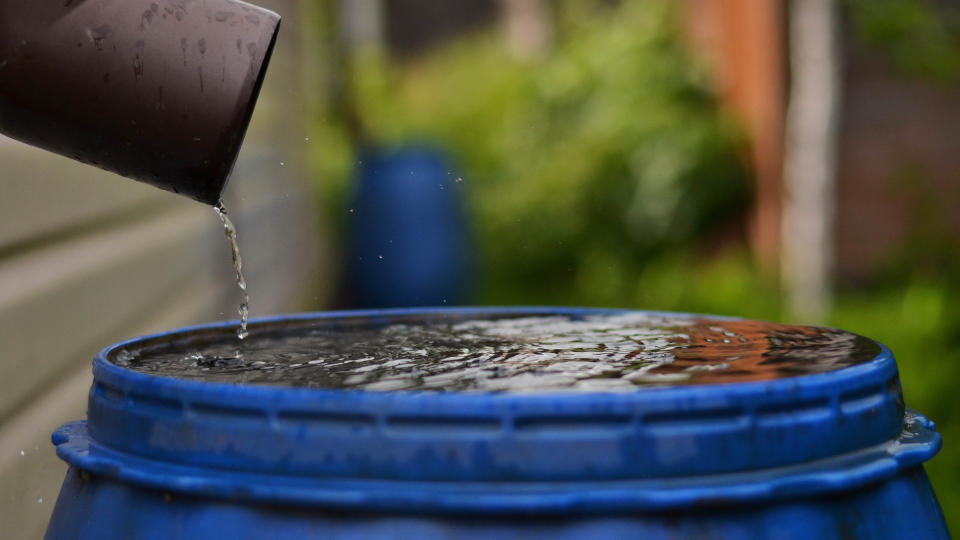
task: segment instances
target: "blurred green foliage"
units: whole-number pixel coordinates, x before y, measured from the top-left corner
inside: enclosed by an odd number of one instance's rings
[[[703,76],[685,54],[678,37],[670,1],[626,2],[616,9],[583,2],[568,2],[559,11],[557,44],[548,56],[532,64],[513,57],[502,39],[489,33],[469,37],[411,65],[396,67],[375,54],[357,56],[353,64],[351,102],[366,141],[388,146],[418,140],[441,141],[459,160],[483,263],[479,302],[506,304],[524,303],[635,304],[642,294],[634,277],[646,264],[672,249],[684,249],[706,238],[724,222],[737,219],[748,205],[749,181],[740,159],[734,125],[720,114]],[[354,151],[342,145],[342,137],[316,157],[325,168],[325,182],[336,212],[342,214]]]
[[[482,258],[482,280],[477,303],[601,305],[722,314],[769,320],[787,319],[778,283],[759,273],[739,239],[741,218],[750,201],[750,181],[741,163],[737,128],[720,112],[704,76],[679,42],[673,2],[651,0],[601,7],[591,2],[561,2],[557,11],[557,40],[547,57],[529,62],[513,57],[501,38],[490,32],[469,36],[403,66],[394,65],[374,51],[352,58],[314,128],[314,166],[336,231],[348,214],[351,175],[361,143],[389,146],[425,140],[441,143],[457,156]],[[952,395],[952,383],[960,377],[960,254],[944,220],[951,210],[916,187],[923,173],[904,169],[891,176],[912,207],[914,229],[906,243],[894,250],[867,287],[839,290],[827,323],[884,341],[897,355],[908,404],[935,419],[945,439],[944,451],[927,467],[953,531],[960,531],[960,516],[948,511],[960,505],[960,404]],[[882,49],[907,73],[948,81],[960,67],[954,19],[938,19],[925,0],[848,0],[849,16],[866,43]]]
[[[859,38],[867,45],[881,51],[890,58],[896,68],[906,75],[922,77],[940,82],[954,82],[960,72],[960,9],[949,2],[937,2],[929,0],[847,0],[846,7]]]

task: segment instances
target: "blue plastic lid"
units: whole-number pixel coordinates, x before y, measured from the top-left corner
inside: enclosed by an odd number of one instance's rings
[[[305,389],[221,384],[152,376],[122,368],[106,360],[111,351],[154,339],[229,326],[221,322],[150,336],[110,346],[96,356],[87,423],[67,424],[53,436],[60,456],[75,466],[130,482],[173,491],[294,503],[321,503],[337,507],[425,508],[460,511],[543,510],[677,507],[718,498],[734,501],[846,489],[890,475],[931,458],[941,441],[926,418],[905,414],[895,360],[884,346],[874,360],[836,371],[760,382],[641,389],[630,393],[556,394],[427,393]],[[394,318],[512,314],[585,316],[623,311],[554,308],[484,309],[458,308],[321,313],[259,319],[253,325],[366,317],[374,324],[388,324]]]

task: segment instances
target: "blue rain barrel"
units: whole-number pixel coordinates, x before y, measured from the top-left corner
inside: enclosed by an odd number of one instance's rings
[[[462,305],[467,298],[472,280],[471,269],[472,245],[465,213],[461,181],[452,161],[443,151],[426,145],[409,145],[396,149],[368,148],[361,152],[356,177],[356,192],[351,203],[347,260],[344,275],[345,308],[379,308],[421,306]]]
[[[52,435],[58,454],[70,466],[47,532],[47,539],[209,538],[550,538],[948,538],[944,517],[921,465],[939,450],[941,439],[930,420],[904,407],[894,356],[880,345],[876,356],[848,368],[775,380],[644,388],[629,392],[565,393],[399,392],[239,385],[157,376],[120,367],[107,359],[120,348],[232,330],[215,323],[137,339],[109,347],[95,357],[87,420],[65,424]],[[576,319],[619,311],[551,308],[477,309],[461,308],[319,313],[258,320],[251,331],[307,322],[325,328],[381,327],[402,321],[564,315]]]

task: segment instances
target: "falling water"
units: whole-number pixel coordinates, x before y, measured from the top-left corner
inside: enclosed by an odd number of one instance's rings
[[[236,275],[237,284],[241,291],[242,299],[239,305],[238,312],[240,316],[240,327],[237,331],[237,337],[242,340],[247,337],[248,333],[247,328],[247,323],[249,311],[249,296],[247,290],[247,286],[242,271],[242,262],[238,246],[236,229],[229,217],[222,201],[213,208],[223,225],[225,235],[228,239],[231,247],[233,265]]]

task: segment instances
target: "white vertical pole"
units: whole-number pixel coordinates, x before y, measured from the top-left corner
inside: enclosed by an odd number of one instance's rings
[[[840,109],[841,74],[840,47],[837,24],[837,4],[835,0],[791,0],[789,15],[789,48],[791,79],[785,134],[783,211],[781,236],[782,240],[782,275],[791,311],[795,316],[808,321],[820,321],[830,307],[835,195],[835,169]]]

